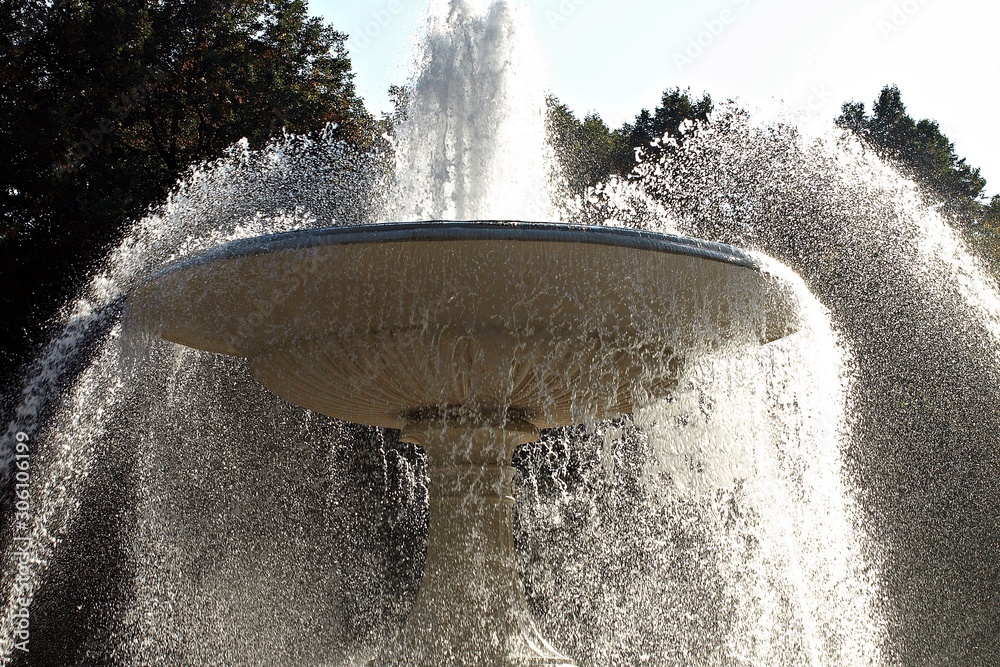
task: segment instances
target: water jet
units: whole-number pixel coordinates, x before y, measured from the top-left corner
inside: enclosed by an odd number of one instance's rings
[[[529,613],[515,559],[512,531],[513,483],[512,455],[517,446],[536,440],[543,429],[590,422],[632,412],[638,405],[669,395],[682,365],[702,354],[773,341],[795,331],[797,308],[791,291],[761,270],[755,259],[734,247],[676,236],[618,228],[496,221],[393,223],[289,232],[230,243],[163,268],[130,293],[128,318],[145,332],[194,348],[248,359],[253,376],[271,391],[297,405],[334,418],[401,431],[401,440],[421,446],[428,458],[430,515],[426,562],[420,592],[401,635],[384,648],[374,664],[513,666],[575,664],[544,640]]]

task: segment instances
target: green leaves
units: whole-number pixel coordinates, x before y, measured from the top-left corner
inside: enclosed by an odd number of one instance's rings
[[[686,121],[706,121],[714,107],[711,97],[705,94],[699,101],[692,98],[689,91],[675,88],[663,92],[660,105],[652,112],[644,109],[636,116],[634,123],[627,123],[612,132],[598,114],[592,113],[579,120],[568,107],[553,96],[548,97],[548,116],[550,139],[571,189],[580,190],[598,184],[614,174],[627,177],[636,165],[636,150],[640,150],[655,161],[669,147],[660,141],[666,134],[678,142],[684,141],[680,127]]]
[[[957,156],[954,146],[940,130],[938,123],[932,120],[915,120],[907,114],[899,89],[894,86],[885,86],[873,106],[872,115],[866,114],[864,103],[846,102],[837,123],[859,135],[883,157],[895,163],[901,170],[920,184],[931,198],[941,203],[943,211],[952,218],[964,224],[974,224],[982,212],[980,198],[986,183],[978,168],[973,168]]]
[[[72,275],[84,275],[131,222],[162,200],[190,165],[216,157],[244,136],[255,147],[286,130],[297,133],[316,132],[335,122],[337,135],[357,143],[370,142],[376,126],[356,95],[344,35],[307,14],[305,0],[0,0],[0,144],[5,148],[0,167],[0,259],[5,271],[19,271],[20,280],[4,280],[10,287],[0,297],[5,312],[0,330],[0,349],[19,351],[4,362],[13,364],[31,341],[26,331],[36,331],[72,291]]]
[[[590,114],[580,121],[567,106],[551,95],[548,99],[548,120],[550,139],[566,179],[573,190],[581,190],[605,180],[614,170],[619,155],[629,149],[621,135],[612,132],[598,114]]]
[[[664,92],[661,98],[661,103],[652,114],[644,108],[637,117],[634,124],[625,124],[618,132],[624,136],[628,145],[634,148],[640,148],[653,159],[658,159],[667,148],[661,144],[660,140],[667,135],[679,142],[684,140],[680,130],[682,124],[686,122],[706,121],[715,104],[707,93],[699,100],[694,100],[690,95],[690,91],[673,88]],[[634,156],[619,155],[615,170],[621,174],[628,174],[634,165]]]
[[[836,122],[841,126],[852,131],[921,186],[930,202],[940,204],[940,210],[949,218],[958,224],[969,242],[991,263],[1000,268],[1000,239],[997,221],[1000,205],[996,196],[988,206],[981,200],[986,183],[978,168],[971,167],[964,158],[959,158],[952,143],[941,131],[936,121],[926,119],[917,121],[908,115],[899,90],[896,86],[885,86],[868,116],[864,103],[846,102]]]

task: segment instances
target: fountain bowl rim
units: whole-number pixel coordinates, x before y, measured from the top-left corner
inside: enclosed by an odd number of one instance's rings
[[[428,221],[372,223],[292,230],[230,241],[169,263],[140,281],[139,286],[149,285],[174,272],[217,261],[261,255],[275,252],[332,246],[377,243],[471,241],[514,241],[576,243],[622,247],[694,257],[760,271],[761,263],[744,250],[727,244],[678,235],[626,227],[504,220],[448,221],[432,220]]]

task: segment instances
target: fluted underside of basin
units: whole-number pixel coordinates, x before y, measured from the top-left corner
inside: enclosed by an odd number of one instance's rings
[[[675,382],[677,362],[668,347],[655,351],[623,348],[615,342],[584,336],[555,339],[539,335],[533,345],[496,331],[459,334],[444,330],[435,335],[419,331],[383,331],[364,337],[331,338],[273,349],[252,359],[252,373],[257,380],[293,403],[355,422],[400,428],[426,414],[459,407],[474,410],[504,410],[543,428],[580,422],[590,418],[631,412],[634,387],[641,386],[653,395],[665,396]],[[369,354],[354,353],[362,346]],[[331,387],[332,375],[339,381]]]

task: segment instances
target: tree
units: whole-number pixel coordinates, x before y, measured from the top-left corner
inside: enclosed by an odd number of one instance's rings
[[[989,205],[983,211],[982,220],[976,245],[983,250],[984,254],[994,267],[996,275],[1000,275],[1000,195],[994,195]]]
[[[548,99],[548,117],[550,137],[557,156],[572,187],[583,188],[597,184],[612,175],[628,176],[636,165],[636,149],[642,149],[650,159],[657,159],[665,147],[658,142],[667,134],[679,142],[684,141],[679,129],[684,121],[706,121],[713,108],[713,102],[708,94],[697,100],[692,98],[689,91],[676,88],[663,92],[660,104],[652,113],[643,108],[632,123],[627,123],[612,132],[598,114],[589,114],[580,121],[568,107],[551,95]]]
[[[991,226],[995,229],[1000,229],[1000,195],[994,195],[989,205],[984,212],[983,218],[984,224]]]
[[[0,137],[4,152],[0,165],[0,264],[5,286],[0,298],[3,314],[0,337],[3,386],[9,386],[16,369],[46,337],[43,326],[124,231],[128,223],[162,200],[190,164],[221,155],[223,150],[244,136],[256,147],[282,131],[311,132],[336,122],[342,138],[364,143],[375,125],[355,93],[344,35],[307,14],[303,0],[1,0],[3,33],[0,43]]]
[[[690,91],[673,88],[665,91],[662,96],[660,105],[651,113],[646,109],[642,109],[632,124],[626,124],[615,132],[625,139],[619,144],[630,147],[626,152],[621,150],[615,155],[614,172],[624,175],[630,173],[635,164],[635,148],[643,148],[651,159],[657,159],[665,148],[657,142],[667,134],[679,141],[683,141],[680,131],[681,124],[687,121],[706,121],[713,110],[714,104],[708,93],[698,100],[692,98]]]
[[[854,102],[845,103],[836,123],[845,128],[851,130],[873,147],[882,157],[891,161],[923,187],[930,196],[942,203],[944,212],[955,220],[967,225],[976,224],[982,213],[982,204],[979,200],[986,184],[978,168],[973,168],[956,155],[954,146],[940,130],[938,123],[932,120],[915,120],[907,114],[898,86],[885,86],[873,107],[871,116],[866,113],[864,103]]]
[[[554,150],[563,169],[563,173],[573,189],[583,189],[596,185],[607,178],[612,173],[614,164],[619,154],[631,148],[624,144],[624,135],[613,133],[598,114],[588,114],[581,122],[567,106],[554,97],[550,95],[547,99],[549,133]]]

